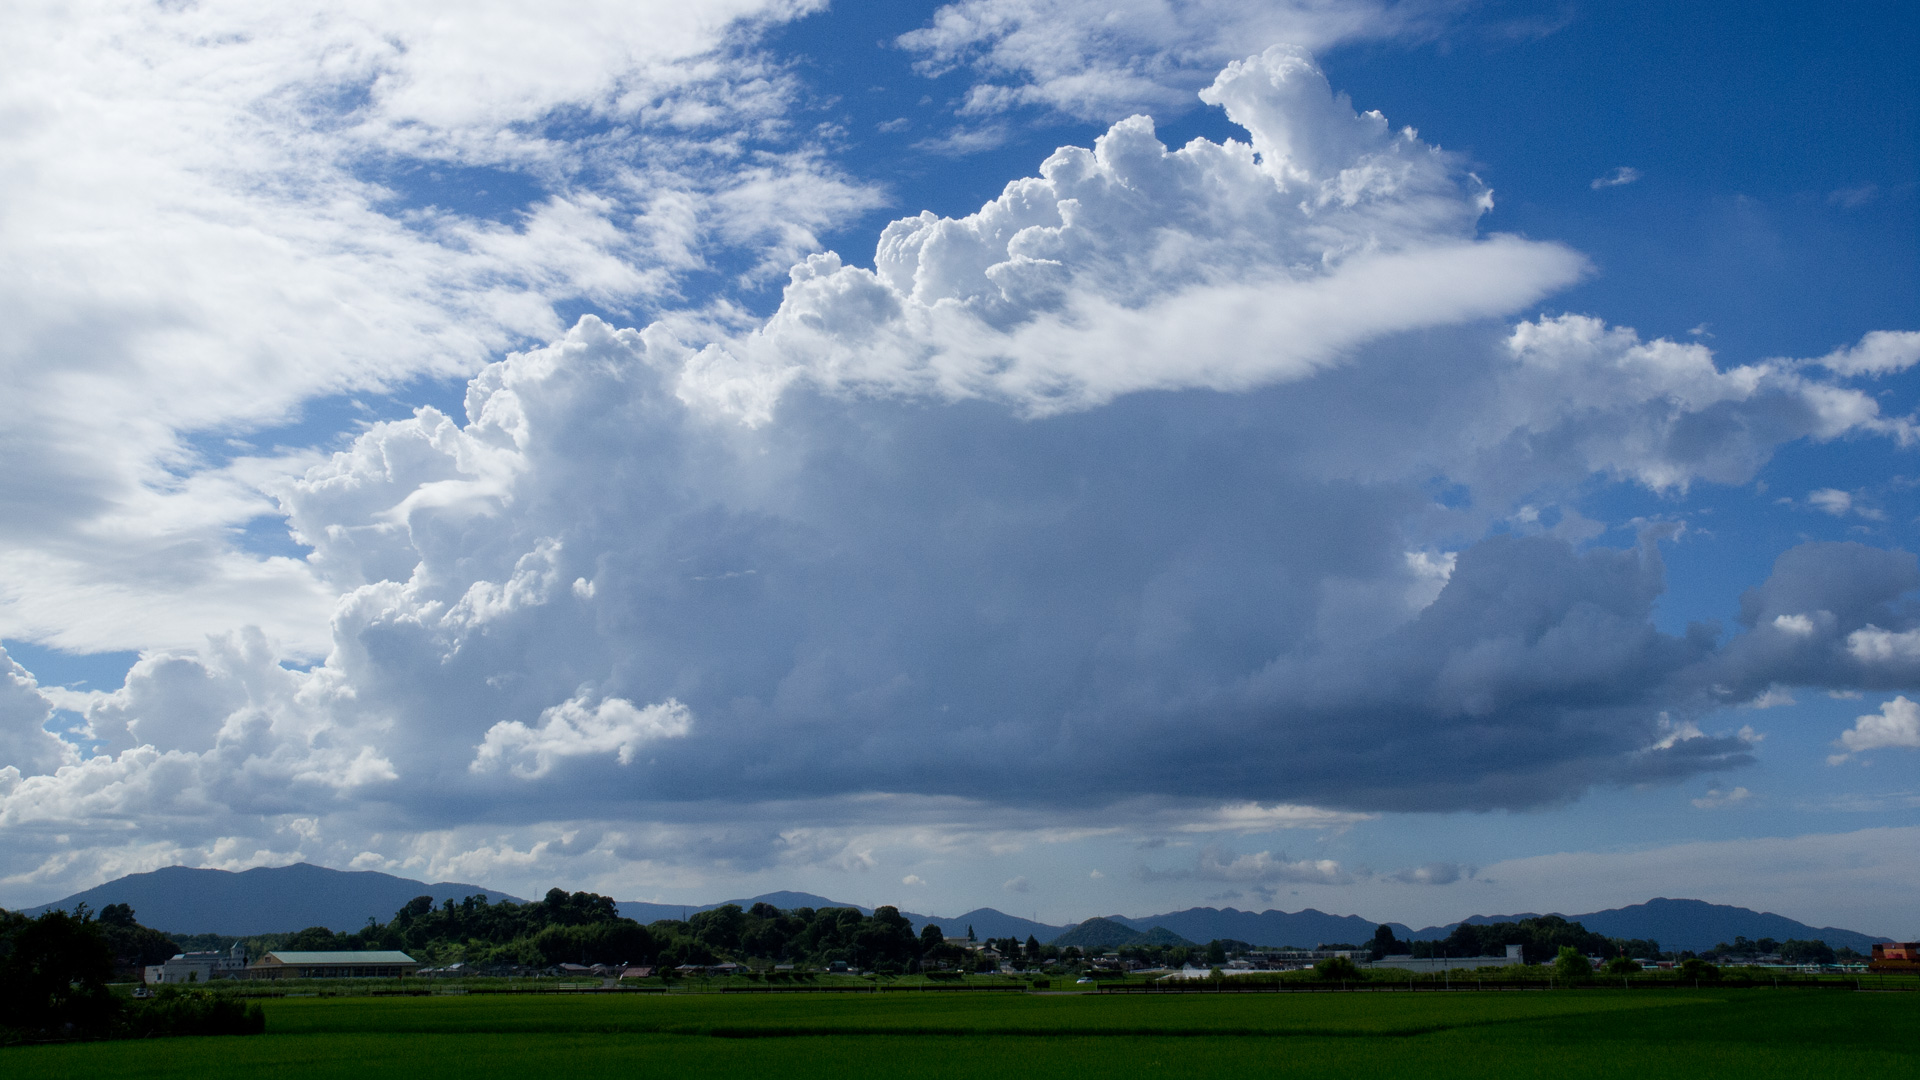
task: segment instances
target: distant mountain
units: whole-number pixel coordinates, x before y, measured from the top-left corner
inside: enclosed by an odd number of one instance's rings
[[[1698,900],[1657,898],[1642,904],[1564,917],[1591,930],[1611,937],[1656,939],[1663,949],[1703,951],[1741,935],[1756,941],[1760,938],[1822,940],[1832,947],[1850,947],[1865,954],[1873,943],[1890,940],[1836,927],[1816,927],[1776,914],[1727,905],[1717,905]],[[1479,925],[1538,917],[1530,913],[1498,916],[1473,916],[1461,922]],[[1444,937],[1458,923],[1411,932],[1416,939]]]
[[[1111,949],[1129,945],[1144,944],[1167,945],[1191,945],[1195,943],[1159,925],[1142,931],[1113,918],[1091,918],[1053,939],[1052,944],[1063,947],[1073,946],[1085,949]]]
[[[1111,920],[1141,932],[1159,925],[1194,943],[1205,943],[1216,939],[1237,940],[1260,946],[1296,946],[1308,948],[1324,943],[1360,944],[1371,939],[1379,923],[1355,916],[1335,916],[1311,908],[1294,913],[1273,910],[1257,913],[1230,908],[1222,909],[1204,907],[1138,918],[1111,916]],[[1399,938],[1406,939],[1412,931],[1400,924],[1390,924]]]
[[[1014,937],[1022,941],[1031,936],[1044,943],[1049,943],[1072,928],[1046,924],[1007,914],[991,908],[978,908],[950,918],[919,915],[903,912],[913,923],[916,931],[928,923],[939,925],[947,936],[962,937],[971,925],[977,939]]]
[[[483,894],[491,903],[519,898],[477,886],[446,882],[430,884],[372,871],[340,871],[302,863],[283,867],[261,867],[238,872],[177,866],[123,877],[24,912],[31,915],[84,903],[96,911],[110,903],[130,903],[141,924],[172,933],[210,933],[241,935],[294,931],[318,925],[345,932],[364,927],[370,917],[384,924],[411,899],[425,894],[441,901]]]
[[[732,903],[746,910],[759,902],[766,902],[779,909],[788,910],[799,908],[856,908],[864,914],[871,914],[873,909],[804,892],[779,891],[745,899],[737,899],[702,905],[680,905],[633,901],[618,902],[617,907],[621,915],[644,924],[662,920],[683,920],[692,914],[715,909]]]
[[[96,911],[110,903],[130,903],[142,924],[169,932],[241,935],[291,931],[318,925],[341,931],[363,928],[369,917],[383,923],[412,898],[426,894],[438,902],[483,894],[491,903],[518,898],[479,886],[447,882],[430,884],[372,871],[343,871],[298,864],[237,872],[176,867],[127,876],[26,911],[30,915],[83,902]],[[1055,926],[981,907],[949,918],[902,911],[917,931],[932,922],[950,936],[963,936],[970,925],[978,939],[1033,936],[1044,943],[1091,945],[1070,937],[1097,923],[1144,936],[1159,927],[1166,936],[1197,944],[1225,938],[1266,946],[1365,943],[1379,924],[1357,916],[1336,916],[1316,910],[1254,912],[1203,907],[1137,918],[1115,915],[1074,926]],[[1883,938],[1835,927],[1814,927],[1777,914],[1695,900],[1659,898],[1640,904],[1565,917],[1611,937],[1655,939],[1666,949],[1703,951],[1735,937],[1821,940],[1865,952]],[[732,902],[746,908],[759,901],[781,908],[854,907],[869,915],[872,909],[804,892],[781,891]],[[644,923],[719,907],[621,902],[621,913]],[[1459,922],[1417,929],[1390,922],[1400,940],[1423,940],[1445,937]],[[1461,922],[1477,924],[1517,921],[1533,914],[1473,916]]]

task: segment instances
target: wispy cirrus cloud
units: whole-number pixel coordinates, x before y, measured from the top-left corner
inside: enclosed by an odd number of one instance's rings
[[[963,114],[989,115],[1016,108],[1036,107],[1087,120],[1112,121],[1138,111],[1167,115],[1193,107],[1194,96],[1226,62],[1281,42],[1316,51],[1347,41],[1429,33],[1450,14],[1448,4],[1381,0],[1289,0],[1251,5],[1220,0],[1125,0],[1119,3],[1078,0],[963,0],[940,8],[925,27],[901,36],[898,43],[921,57],[920,64],[929,74],[966,67],[976,79],[961,110]]]
[[[876,193],[837,170],[787,118],[795,83],[751,44],[754,29],[819,7],[789,0],[634,6],[581,1],[536,13],[511,2],[461,5],[456,18],[434,6],[101,3],[82,9],[12,7],[0,21],[15,49],[0,79],[0,102],[15,119],[4,169],[6,258],[0,272],[0,371],[13,389],[0,412],[0,448],[14,465],[0,480],[6,547],[0,555],[0,632],[84,651],[192,644],[251,620],[305,649],[323,648],[329,600],[295,561],[235,549],[243,525],[275,511],[262,482],[308,463],[302,452],[229,446],[229,439],[297,424],[311,400],[468,376],[509,347],[561,333],[560,303],[631,312],[678,300],[691,277],[783,268],[817,246],[816,231],[874,204]]]

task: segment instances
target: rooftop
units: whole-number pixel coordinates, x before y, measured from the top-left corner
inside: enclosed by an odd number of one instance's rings
[[[312,965],[317,964],[411,964],[419,962],[401,951],[281,951],[269,951],[261,960],[290,964]]]

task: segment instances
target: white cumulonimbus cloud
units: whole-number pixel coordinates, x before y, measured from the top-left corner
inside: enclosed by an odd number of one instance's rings
[[[552,342],[488,364],[469,381],[462,418],[432,408],[369,426],[340,451],[258,479],[309,556],[284,567],[332,607],[318,641],[243,629],[147,651],[119,690],[71,700],[104,752],[88,757],[35,740],[54,702],[16,671],[5,720],[26,737],[0,800],[10,857],[42,882],[204,852],[417,860],[434,875],[679,852],[742,865],[782,856],[855,869],[874,864],[862,835],[763,820],[688,838],[721,790],[784,806],[836,807],[843,824],[898,814],[899,798],[978,809],[1037,797],[1082,809],[1149,799],[1189,808],[1188,831],[1337,826],[1385,811],[1538,807],[1604,784],[1672,780],[1749,761],[1751,734],[1713,731],[1709,713],[1789,685],[1899,689],[1920,685],[1916,618],[1897,601],[1920,583],[1913,556],[1854,544],[1801,545],[1744,597],[1739,632],[1667,634],[1653,620],[1665,579],[1656,525],[1631,549],[1586,547],[1577,514],[1539,524],[1596,475],[1664,492],[1747,480],[1784,443],[1870,435],[1910,443],[1914,427],[1848,380],[1897,367],[1777,359],[1721,368],[1711,352],[1576,315],[1517,316],[1586,269],[1566,247],[1480,232],[1491,196],[1454,158],[1344,101],[1302,51],[1279,47],[1228,65],[1207,91],[1250,139],[1166,149],[1143,117],[1116,122],[1092,149],[1064,148],[973,216],[910,216],[882,230],[871,270],[822,254],[795,265],[780,308],[756,330],[698,335],[689,320],[621,330],[589,316]],[[1252,886],[1350,880],[1337,862],[1213,854],[1191,873]],[[1436,476],[1465,494],[1437,503]]]
[[[1197,140],[1169,152],[1143,115],[1117,123],[1089,149],[1065,147],[973,216],[945,220],[929,213],[893,223],[881,234],[873,270],[850,266],[829,252],[794,268],[784,302],[764,328],[742,339],[707,346],[687,365],[680,392],[759,422],[794,379],[849,392],[1001,398],[1030,416],[1093,407],[1123,394],[1159,389],[1241,390],[1307,377],[1353,348],[1386,335],[1477,321],[1511,312],[1580,277],[1585,260],[1559,245],[1476,235],[1476,222],[1492,205],[1491,193],[1448,155],[1374,113],[1357,114],[1301,49],[1280,46],[1228,66],[1200,96],[1248,130],[1250,142]]]

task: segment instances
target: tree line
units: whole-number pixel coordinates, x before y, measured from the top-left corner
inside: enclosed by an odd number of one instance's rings
[[[275,938],[252,938],[248,945],[265,949],[316,950],[398,949],[436,967],[458,963],[480,970],[505,967],[549,967],[560,964],[628,964],[670,968],[682,965],[706,966],[725,961],[781,963],[825,967],[838,960],[856,968],[903,972],[917,967],[926,952],[941,945],[938,928],[924,939],[894,907],[881,907],[869,915],[853,908],[779,909],[763,902],[746,909],[731,904],[693,914],[685,920],[659,920],[645,925],[620,915],[615,901],[603,895],[555,889],[539,901],[490,903],[483,895],[439,903],[422,895],[402,907],[390,921],[342,934],[319,926]]]

